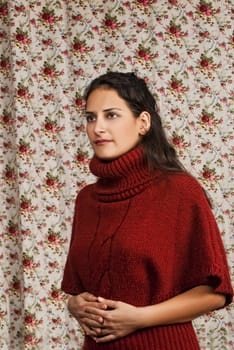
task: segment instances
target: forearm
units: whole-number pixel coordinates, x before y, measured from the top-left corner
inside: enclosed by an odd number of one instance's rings
[[[149,306],[143,307],[138,308],[139,315],[138,316],[139,328],[144,328],[154,326],[165,325],[170,324],[181,323],[190,321],[201,315],[223,306],[225,302],[225,297],[220,294],[214,293],[211,287],[207,286],[199,286],[192,289],[161,303]]]
[[[119,301],[92,296],[92,301],[83,303],[83,306],[80,305],[78,314],[79,320],[82,320],[83,328],[87,334],[91,336],[97,342],[106,342],[123,337],[140,329],[156,326],[188,322],[203,314],[223,306],[226,298],[222,295],[214,292],[212,288],[208,286],[198,286],[163,302],[151,306],[138,307]],[[86,300],[91,298],[87,292]],[[73,304],[73,310],[77,308]]]

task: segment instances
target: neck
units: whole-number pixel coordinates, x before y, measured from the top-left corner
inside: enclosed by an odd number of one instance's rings
[[[144,190],[144,189],[155,177],[156,172],[151,173],[148,168],[147,163],[144,157],[142,146],[139,146],[115,160],[108,162],[103,161],[94,156],[90,163],[90,169],[93,174],[98,177],[98,179],[95,188],[98,199],[106,202],[123,200],[131,197]]]

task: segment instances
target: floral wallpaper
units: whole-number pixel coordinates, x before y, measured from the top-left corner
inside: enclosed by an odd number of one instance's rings
[[[94,180],[89,174],[88,163],[92,154],[85,134],[81,110],[83,106],[82,93],[91,79],[108,70],[133,71],[146,79],[157,100],[161,115],[169,138],[176,148],[183,163],[200,181],[211,197],[215,214],[226,249],[231,273],[234,278],[234,243],[232,201],[233,190],[231,160],[231,152],[233,148],[233,41],[232,0],[138,0],[134,1],[108,0],[47,0],[15,1],[0,0],[0,237],[0,349],[5,350],[79,350],[82,345],[82,335],[77,323],[69,315],[66,309],[66,296],[59,290],[71,233],[74,202],[77,193],[84,185]],[[234,315],[232,306],[197,319],[195,324],[202,350],[228,350],[234,348]]]

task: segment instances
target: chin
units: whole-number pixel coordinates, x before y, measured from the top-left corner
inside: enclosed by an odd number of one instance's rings
[[[94,152],[96,156],[96,157],[103,161],[109,162],[115,160],[119,158],[125,154],[126,154],[130,152],[135,148],[139,145],[138,144],[126,149],[120,150],[118,151],[120,152],[111,152],[109,149],[109,153],[106,149],[106,151],[99,149],[98,148],[96,152],[95,153],[95,149]]]
[[[96,154],[95,152],[96,157],[103,161],[109,162],[107,161],[112,161],[122,156],[124,153],[115,155],[109,154],[105,154],[97,152]]]
[[[111,157],[105,156],[107,157],[103,156],[100,156],[96,154],[97,158],[99,158],[101,161],[106,162],[110,162],[119,158],[121,156]]]

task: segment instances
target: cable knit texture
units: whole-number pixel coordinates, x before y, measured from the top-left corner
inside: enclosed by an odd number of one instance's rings
[[[86,186],[78,195],[76,202],[72,237],[61,288],[68,294],[76,294],[86,291],[105,298],[122,301],[138,306],[143,306],[161,302],[198,285],[205,284],[213,285],[217,292],[226,294],[226,304],[231,302],[233,293],[223,244],[214,218],[201,186],[192,176],[184,173],[168,173],[157,171],[150,173],[144,160],[142,147],[138,147],[114,161],[104,162],[94,157],[90,164],[90,171],[99,178],[96,183]],[[85,337],[84,350],[177,350],[200,349],[191,322],[188,323],[154,327],[138,331],[124,338],[107,343],[97,344],[89,337]]]

